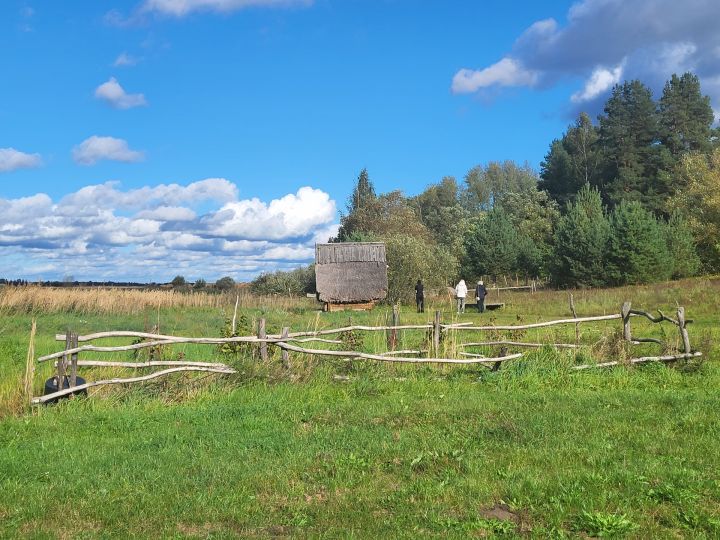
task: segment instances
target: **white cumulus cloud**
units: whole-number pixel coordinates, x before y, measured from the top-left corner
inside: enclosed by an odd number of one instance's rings
[[[235,239],[274,239],[302,237],[312,233],[315,227],[326,225],[333,220],[336,213],[336,206],[327,193],[310,187],[301,187],[296,194],[289,194],[268,204],[256,198],[228,203],[215,213],[204,218],[204,224],[210,234]]]
[[[577,92],[571,96],[571,100],[576,103],[579,103],[593,99],[604,93],[610,89],[621,80],[623,74],[624,66],[625,65],[621,64],[612,69],[608,69],[601,67],[596,68],[593,72],[582,91]]]
[[[36,153],[32,154],[25,153],[12,148],[0,148],[0,173],[4,172],[8,172],[23,168],[34,168],[42,165],[42,160],[40,155]]]
[[[93,135],[76,146],[72,152],[72,156],[75,162],[82,165],[93,165],[102,160],[108,160],[124,162],[136,162],[141,161],[145,158],[143,152],[132,150],[129,147],[127,141],[115,137]]]
[[[295,5],[304,6],[310,5],[314,2],[311,0],[146,0],[142,6],[141,11],[150,12],[155,12],[180,17],[196,11],[204,11],[229,12],[252,7],[272,7],[291,6]]]
[[[493,86],[533,86],[537,80],[537,74],[524,68],[518,60],[506,57],[494,64],[481,70],[462,69],[453,77],[452,88],[453,93],[473,93],[482,88]]]
[[[95,97],[105,101],[112,106],[119,109],[127,109],[147,105],[147,101],[142,93],[128,94],[113,76],[108,81],[98,86],[95,92]]]
[[[162,184],[125,190],[117,181],[86,186],[55,201],[43,193],[19,199],[0,199],[0,247],[5,255],[0,260],[0,275],[28,278],[61,279],[67,267],[77,279],[156,281],[168,280],[179,273],[193,279],[200,277],[212,281],[226,274],[240,280],[247,280],[264,271],[293,268],[313,261],[315,240],[324,241],[337,231],[335,202],[323,191],[308,187],[267,202],[256,198],[240,199],[238,186],[223,178],[210,178],[187,184]]]

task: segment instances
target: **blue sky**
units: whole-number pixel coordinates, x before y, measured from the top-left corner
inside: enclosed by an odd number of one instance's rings
[[[720,17],[720,2],[691,0],[679,8],[668,0],[598,0],[541,2],[398,0],[108,0],[101,2],[3,1],[0,14],[0,277],[106,279],[170,280],[177,272],[210,280],[229,273],[241,281],[268,269],[293,267],[312,258],[312,243],[331,233],[360,168],[367,167],[378,191],[400,189],[412,195],[449,174],[461,178],[473,165],[506,158],[538,166],[552,139],[559,136],[579,109],[597,114],[614,81],[638,76],[659,91],[670,72],[696,70],[717,111],[720,100],[720,46],[714,26]]]

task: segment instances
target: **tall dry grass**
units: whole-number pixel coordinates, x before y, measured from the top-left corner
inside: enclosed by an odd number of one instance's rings
[[[312,299],[276,296],[272,297],[257,297],[242,289],[222,293],[190,292],[182,292],[170,290],[150,290],[103,288],[82,289],[70,288],[57,288],[33,286],[7,287],[0,287],[0,311],[12,313],[63,313],[136,314],[155,309],[172,308],[219,308],[234,304],[239,296],[239,307],[248,308],[260,307],[286,309],[314,303]]]

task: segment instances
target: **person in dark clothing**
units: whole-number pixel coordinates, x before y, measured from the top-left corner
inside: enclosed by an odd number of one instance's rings
[[[415,291],[417,310],[418,313],[424,312],[424,288],[422,282],[418,279],[417,283],[415,287]]]
[[[477,308],[479,313],[483,313],[485,310],[485,298],[487,295],[487,290],[482,280],[478,282],[476,288],[476,294]]]

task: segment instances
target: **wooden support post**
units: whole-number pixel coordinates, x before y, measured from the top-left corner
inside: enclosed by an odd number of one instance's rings
[[[491,369],[493,371],[499,371],[502,365],[502,361],[499,361],[494,363]],[[504,346],[500,349],[501,353],[501,357],[507,355],[508,349]]]
[[[621,309],[621,313],[623,321],[623,340],[630,342],[632,341],[631,333],[630,318],[631,302],[624,302]]]
[[[574,297],[572,293],[570,293],[569,296],[571,312],[572,312],[573,318],[577,319],[577,314],[574,302]],[[578,346],[579,344],[579,323],[575,325],[575,345]]]
[[[388,349],[392,351],[396,350],[397,344],[397,328],[392,328],[388,335]],[[399,307],[397,304],[393,306],[392,315],[392,327],[399,326]]]
[[[684,307],[677,307],[677,316],[678,324],[680,335],[682,340],[685,353],[691,353],[691,347],[688,333],[686,328],[685,313]]]
[[[289,354],[288,350],[283,348],[281,354],[281,361],[282,365],[285,369],[289,369],[290,365],[289,364]],[[284,327],[281,334],[281,338],[289,338],[289,327]]]
[[[57,372],[56,376],[57,384],[57,389],[58,391],[63,389],[64,381],[66,375],[68,362],[68,355],[63,355],[57,363]],[[66,333],[65,346],[65,350],[68,350],[72,348],[71,332],[68,330]]]
[[[263,339],[267,337],[266,330],[266,320],[263,318],[261,318],[258,323],[258,338]],[[263,362],[268,360],[268,350],[266,341],[260,344],[260,357]]]
[[[436,309],[435,314],[433,330],[433,348],[436,354],[439,349],[440,342],[441,322],[441,312]]]
[[[75,352],[71,354],[70,375],[69,386],[72,387],[76,386],[77,382],[78,355],[80,353]],[[70,333],[71,341],[71,348],[78,348],[78,334],[74,332]]]

